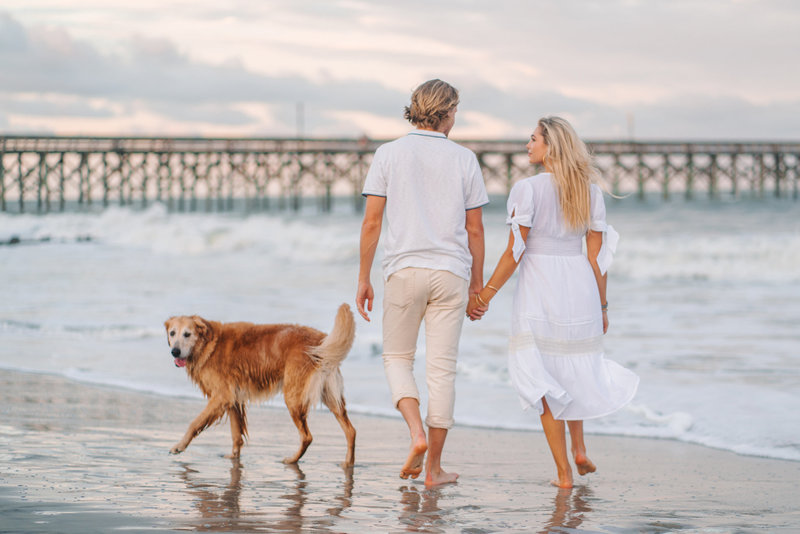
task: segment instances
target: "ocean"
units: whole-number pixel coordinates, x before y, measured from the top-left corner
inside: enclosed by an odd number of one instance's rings
[[[159,203],[144,209],[113,207],[95,211],[40,215],[0,213],[0,368],[65,376],[73,380],[173,397],[202,398],[182,369],[174,368],[162,322],[172,315],[197,314],[219,321],[285,322],[307,324],[328,332],[340,303],[354,304],[359,254],[360,217],[344,202],[331,213],[321,214],[311,205],[301,210],[255,214],[172,213]],[[622,235],[609,278],[610,328],[605,340],[606,356],[635,371],[642,379],[632,404],[611,416],[586,422],[586,433],[649,437],[685,441],[744,454],[800,461],[800,202],[778,199],[640,201],[630,198],[607,201],[608,219]],[[507,353],[513,277],[481,322],[465,322],[458,365],[456,424],[499,429],[540,430],[537,414],[522,410],[508,380]],[[381,359],[381,286],[380,249],[372,274],[378,300],[370,324],[357,317],[357,340],[342,368],[349,411],[398,418],[391,404]],[[487,280],[507,241],[503,198],[495,198],[485,212]],[[416,376],[424,394],[424,338],[420,338]]]

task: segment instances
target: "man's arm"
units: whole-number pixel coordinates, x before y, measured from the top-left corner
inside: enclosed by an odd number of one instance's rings
[[[371,269],[381,232],[383,216],[386,201],[385,197],[370,195],[366,196],[366,204],[364,218],[362,224],[360,240],[360,262],[356,302],[358,311],[365,320],[370,321],[367,311],[371,312],[373,307],[374,293],[370,278]]]
[[[466,211],[466,221],[465,225],[468,236],[468,245],[472,258],[470,289],[470,295],[477,293],[483,288],[483,274],[485,251],[484,230],[482,218],[482,207],[471,209]]]

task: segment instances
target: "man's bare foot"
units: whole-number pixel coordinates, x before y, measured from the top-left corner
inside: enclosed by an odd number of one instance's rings
[[[407,460],[401,469],[400,476],[401,478],[405,479],[409,478],[416,479],[422,471],[424,456],[427,450],[427,444],[424,433],[415,438],[412,442]]]
[[[592,473],[596,471],[596,467],[588,458],[585,454],[581,453],[577,453],[574,458],[577,470],[580,475],[585,475],[588,473]]]
[[[459,476],[457,473],[448,473],[443,470],[439,469],[438,472],[433,473],[429,471],[426,473],[425,484],[426,488],[431,488],[433,487],[456,482]]]

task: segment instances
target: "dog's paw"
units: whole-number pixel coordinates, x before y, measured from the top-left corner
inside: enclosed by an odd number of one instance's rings
[[[175,445],[170,451],[170,454],[175,455],[182,453],[185,449],[179,446],[180,445]]]

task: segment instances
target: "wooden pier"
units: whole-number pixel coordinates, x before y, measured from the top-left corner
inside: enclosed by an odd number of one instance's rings
[[[360,191],[375,148],[385,141],[362,139],[287,139],[0,136],[0,211],[41,213],[113,205],[144,207],[153,202],[164,202],[170,209],[182,211],[208,211],[296,209],[313,197],[322,211],[331,210],[333,196],[351,196],[356,210],[364,206]],[[768,195],[798,199],[800,142],[663,142],[597,141],[588,143],[605,182],[616,195],[632,194],[641,199],[655,195],[667,201],[676,194],[691,199],[701,194],[712,198]],[[490,193],[507,193],[515,181],[538,171],[528,163],[524,141],[480,141],[456,140],[476,152]]]

